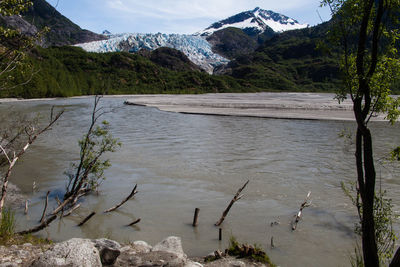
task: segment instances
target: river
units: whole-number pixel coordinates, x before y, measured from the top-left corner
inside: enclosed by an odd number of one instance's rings
[[[110,122],[112,134],[124,144],[116,153],[108,154],[112,165],[106,172],[107,179],[102,184],[98,193],[88,196],[74,215],[55,222],[48,228],[39,234],[57,241],[79,236],[90,238],[106,237],[125,243],[136,240],[144,240],[153,245],[169,235],[181,236],[185,252],[190,256],[203,256],[217,249],[224,249],[232,235],[242,242],[262,245],[275,263],[281,266],[349,266],[349,256],[355,246],[354,224],[357,220],[356,210],[341,189],[340,183],[355,180],[354,156],[352,140],[338,137],[341,131],[354,132],[354,122],[338,121],[296,120],[183,114],[163,111],[150,107],[123,105],[125,98],[103,98],[102,104],[109,112],[102,117]],[[28,114],[41,113],[44,120],[53,104],[58,109],[65,109],[65,113],[51,131],[40,137],[17,165],[10,181],[20,187],[30,200],[29,214],[24,216],[22,207],[17,216],[19,228],[36,225],[40,217],[47,190],[51,190],[51,197],[62,194],[67,180],[63,173],[79,156],[77,141],[88,127],[93,98],[65,99],[2,103],[0,107],[1,114],[20,112]],[[376,159],[383,158],[389,150],[400,143],[399,124],[392,126],[385,122],[372,122]],[[399,212],[400,196],[400,183],[398,166],[377,164],[378,181],[394,200],[395,211]],[[243,198],[234,205],[222,226],[223,232],[223,241],[218,241],[218,228],[213,225],[219,218],[233,196],[248,178],[250,182],[245,189]],[[309,191],[311,191],[312,205],[304,209],[303,216],[296,231],[291,231],[290,223]],[[116,204],[129,194],[136,182],[139,193],[116,212],[103,215],[102,211]],[[82,227],[75,225],[93,210],[98,214]],[[200,208],[199,225],[195,229],[191,225],[195,208]],[[141,222],[132,228],[125,225],[141,217]],[[32,184],[35,180],[39,190],[32,192]],[[273,236],[275,248],[269,246]],[[271,222],[279,223],[271,226]]]

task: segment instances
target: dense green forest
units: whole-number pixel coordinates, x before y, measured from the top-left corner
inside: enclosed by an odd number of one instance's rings
[[[257,91],[257,88],[246,88],[242,86],[240,81],[228,76],[213,76],[203,72],[190,70],[184,71],[174,71],[156,64],[149,59],[140,55],[121,52],[113,53],[89,53],[77,47],[65,46],[64,47],[36,48],[32,51],[28,60],[36,73],[28,84],[6,91],[0,92],[2,97],[22,97],[26,98],[39,97],[56,97],[75,96],[91,94],[139,94],[148,93],[152,94],[171,93],[191,93],[228,92]],[[15,74],[15,84],[21,83],[29,77],[30,73],[25,71],[25,75],[19,73]]]
[[[220,73],[228,74],[238,79],[246,80],[253,86],[268,90],[269,88],[280,91],[329,92],[334,92],[340,85],[340,80],[338,64],[339,55],[329,53],[318,47],[328,31],[328,22],[317,26],[300,30],[295,30],[282,33],[274,36],[266,41],[252,53],[238,57],[229,63]]]

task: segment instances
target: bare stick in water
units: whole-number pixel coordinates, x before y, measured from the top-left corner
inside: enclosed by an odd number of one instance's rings
[[[140,222],[142,220],[140,218],[136,220],[129,224],[128,226],[132,226]]]
[[[195,227],[197,226],[198,217],[200,209],[198,208],[196,208],[195,211],[193,221],[192,226]]]
[[[41,224],[44,220],[48,204],[48,197],[50,193],[50,191],[47,191],[45,203],[44,209],[40,220]]]
[[[107,213],[113,211],[117,209],[121,206],[131,198],[137,193],[139,192],[135,190],[137,189],[137,187],[137,183],[129,195],[121,202],[117,205],[111,208],[104,211],[104,213]]]
[[[302,212],[304,208],[310,206],[312,202],[308,200],[310,200],[311,191],[309,191],[305,200],[301,205],[299,211],[295,217],[295,219],[293,223],[292,224],[292,229],[293,231],[296,230],[297,225],[299,221],[301,218]]]
[[[64,214],[63,217],[66,217],[72,214],[72,212],[73,212],[81,206],[81,204],[78,204],[74,206],[69,210],[68,209],[67,213]]]
[[[57,215],[52,215],[52,216],[45,220],[39,225],[35,227],[28,230],[22,231],[17,233],[17,234],[22,235],[33,233],[37,232],[45,228],[53,221],[57,218]]]
[[[231,201],[228,206],[223,213],[220,219],[216,224],[215,222],[215,226],[217,226],[221,225],[228,213],[231,208],[236,201],[240,200],[243,196],[244,195],[240,195],[240,194],[245,187],[246,187],[249,182],[249,179],[237,192],[234,197]]]
[[[27,214],[28,212],[28,204],[29,200],[26,200],[25,205],[24,214]]]
[[[78,226],[82,226],[97,213],[95,212],[93,212],[85,218],[82,222],[78,224]]]

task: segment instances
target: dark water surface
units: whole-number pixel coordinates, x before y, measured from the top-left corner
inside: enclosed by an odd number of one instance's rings
[[[40,235],[58,240],[79,236],[90,238],[108,237],[123,242],[144,240],[153,245],[171,234],[182,237],[184,249],[189,256],[203,256],[214,250],[225,248],[231,235],[243,242],[259,244],[266,249],[274,262],[281,266],[349,266],[348,257],[353,250],[355,242],[353,227],[357,219],[355,209],[340,188],[340,181],[353,181],[355,176],[353,147],[350,140],[337,137],[342,130],[351,131],[356,127],[352,122],[291,120],[191,115],[163,112],[153,108],[123,105],[124,98],[104,98],[102,106],[113,109],[103,117],[110,122],[113,135],[123,143],[122,148],[109,156],[112,166],[106,173],[107,178],[101,186],[99,193],[87,197],[75,215],[56,221]],[[79,155],[77,141],[88,127],[93,98],[78,98],[73,99],[47,100],[0,104],[0,114],[17,111],[47,115],[51,105],[66,109],[65,113],[53,130],[40,137],[16,167],[11,180],[23,190],[31,201],[29,215],[18,212],[18,222],[20,227],[35,225],[40,218],[45,193],[51,189],[52,195],[62,194],[66,184],[66,177],[63,173]],[[376,159],[384,157],[389,149],[400,144],[399,125],[391,126],[382,122],[372,123]],[[395,211],[399,212],[400,196],[400,180],[398,166],[377,164],[377,173],[384,189],[389,189],[389,196],[394,199]],[[238,189],[248,178],[250,182],[244,193],[244,197],[234,205],[222,226],[223,230],[223,242],[218,241],[218,228],[213,225]],[[312,192],[312,205],[304,210],[303,219],[294,233],[290,229],[290,222],[309,191]],[[102,211],[114,205],[127,196],[137,182],[139,193],[116,212],[102,215]],[[97,215],[81,228],[74,226],[92,211],[97,211]],[[195,207],[200,208],[199,224],[197,228],[190,227]],[[142,222],[131,228],[125,225],[140,217]],[[33,180],[38,184],[38,192],[31,193]],[[270,240],[273,235],[275,248],[270,249]],[[273,221],[278,221],[280,225],[270,226]]]

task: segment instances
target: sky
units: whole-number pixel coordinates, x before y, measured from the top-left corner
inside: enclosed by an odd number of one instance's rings
[[[326,8],[320,8],[320,0],[283,0],[279,1],[275,0],[46,0],[52,5],[62,14],[83,28],[99,33],[106,29],[112,33],[155,33],[159,32],[166,33],[172,33],[191,34],[203,29],[218,21],[241,12],[254,9],[256,7],[277,12],[297,20],[302,24],[307,23],[311,25],[315,25],[330,19],[329,10]]]

